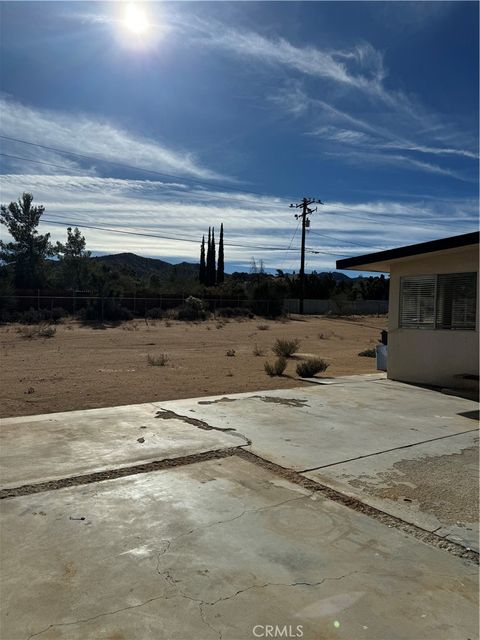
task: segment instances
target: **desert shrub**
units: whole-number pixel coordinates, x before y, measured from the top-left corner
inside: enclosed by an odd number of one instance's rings
[[[56,333],[56,328],[53,326],[41,324],[38,328],[38,336],[44,338],[52,338]]]
[[[45,321],[45,310],[31,308],[18,314],[18,322],[22,324],[26,324],[30,325],[34,324],[38,324]]]
[[[178,318],[178,310],[173,308],[169,308],[171,309],[167,309],[164,313],[164,317],[168,320],[177,320]]]
[[[275,354],[281,357],[289,357],[293,355],[298,349],[300,345],[299,340],[295,339],[291,340],[285,339],[277,339],[272,349]]]
[[[297,365],[296,370],[297,374],[301,377],[312,377],[318,373],[324,372],[328,368],[329,364],[324,360],[320,358],[310,358],[302,362]]]
[[[158,366],[162,367],[166,366],[169,360],[168,355],[163,353],[158,356],[153,356],[149,354],[147,356],[147,363],[151,366]]]
[[[284,372],[287,365],[287,361],[285,357],[280,357],[272,364],[267,361],[264,364],[264,368],[266,373],[271,377],[278,376],[282,376]]]
[[[146,316],[147,318],[156,319],[162,319],[165,315],[163,310],[161,308],[157,307],[153,307],[153,308],[147,310],[146,312]]]
[[[263,331],[268,330],[270,328],[269,325],[265,324],[259,324],[261,325],[257,325],[257,329]]]
[[[226,351],[226,356],[231,357],[235,357],[236,353],[237,352],[233,349],[230,349]]]
[[[260,348],[256,343],[255,345],[252,352],[254,356],[262,356],[265,354],[264,350]]]
[[[17,329],[17,332],[20,336],[21,337],[25,339],[33,339],[38,336],[37,335],[38,331],[37,327],[28,326],[24,326]]]
[[[61,320],[69,315],[67,311],[61,307],[55,307],[51,310],[50,314],[50,318],[51,322],[56,323],[57,323]]]
[[[322,340],[327,340],[331,337],[329,336],[331,335],[323,333],[319,333],[318,336],[319,339]]]
[[[207,318],[208,314],[205,304],[202,300],[193,296],[189,296],[185,301],[183,305],[179,308],[178,313],[178,319],[183,321],[204,320]]]
[[[95,323],[104,321],[115,322],[127,321],[133,319],[133,314],[129,309],[123,306],[114,298],[105,298],[102,306],[102,300],[96,300],[81,310],[79,316],[82,322],[86,324]]]
[[[48,338],[52,338],[56,332],[56,328],[44,323],[37,326],[25,326],[18,329],[17,331],[21,337],[25,339]]]
[[[137,331],[139,328],[138,323],[134,321],[134,322],[129,323],[124,325],[122,328],[127,331]]]
[[[253,318],[254,316],[250,310],[242,307],[226,307],[222,308],[218,308],[216,311],[216,315],[225,318],[246,317]]]
[[[287,292],[287,288],[285,284],[272,279],[266,279],[257,283],[250,287],[249,292],[250,305],[253,312],[257,315],[272,317],[277,317],[283,314],[284,299]]]
[[[357,354],[362,357],[368,357],[375,358],[376,356],[376,352],[374,348],[368,348],[358,353],[360,354]]]

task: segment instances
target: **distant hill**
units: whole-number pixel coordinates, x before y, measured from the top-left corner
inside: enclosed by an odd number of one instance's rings
[[[197,277],[199,268],[199,264],[184,262],[173,264],[160,259],[148,258],[137,255],[133,253],[122,253],[95,257],[90,258],[95,261],[106,265],[115,270],[119,270],[126,269],[131,271],[136,277],[140,278],[152,275],[156,275],[162,280],[166,280],[172,277],[185,278],[185,279]]]

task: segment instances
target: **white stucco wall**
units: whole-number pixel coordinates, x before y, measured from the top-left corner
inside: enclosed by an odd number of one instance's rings
[[[399,328],[400,276],[479,271],[477,245],[404,259],[391,264],[389,307],[388,377],[396,380],[442,386],[461,386],[461,381],[453,376],[457,374],[479,374],[479,336],[478,313],[478,294],[477,299],[476,330],[406,329]]]

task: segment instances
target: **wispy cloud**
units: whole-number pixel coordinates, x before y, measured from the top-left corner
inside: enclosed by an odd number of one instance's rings
[[[312,46],[300,47],[294,45],[284,38],[268,38],[256,32],[228,28],[216,24],[196,21],[197,36],[205,43],[244,58],[254,58],[265,64],[282,66],[305,75],[318,78],[354,88],[389,101],[395,98],[386,93],[382,84],[386,75],[382,55],[368,43],[357,45],[350,50],[323,50]]]
[[[324,140],[328,140],[345,144],[356,146],[368,147],[372,149],[397,150],[420,153],[429,155],[448,156],[458,156],[478,160],[478,154],[470,150],[444,147],[437,147],[424,144],[419,144],[397,137],[390,132],[386,132],[379,128],[375,128],[357,120],[360,129],[365,129],[376,134],[374,135],[368,134],[358,129],[349,129],[331,126],[321,126],[313,130],[310,134],[316,136],[320,137]],[[343,118],[346,120],[351,120],[351,118]],[[339,113],[337,110],[336,114],[338,117]]]
[[[97,158],[102,160],[128,164],[132,166],[178,175],[211,180],[228,178],[202,165],[193,153],[185,150],[176,150],[162,143],[134,134],[108,121],[82,114],[70,113],[33,108],[5,98],[0,98],[0,132],[4,135]],[[35,154],[36,158],[69,167],[65,156],[47,150],[41,150]],[[25,155],[26,147],[22,145],[13,146],[12,154],[18,156]],[[87,160],[81,164],[94,168],[95,160]],[[79,162],[70,160],[72,167],[78,166]]]
[[[476,182],[476,178],[471,178],[460,173],[452,169],[443,167],[437,164],[423,161],[406,155],[394,153],[383,153],[380,151],[372,151],[366,152],[365,149],[361,151],[350,151],[346,154],[342,152],[330,151],[323,151],[324,154],[333,157],[337,157],[350,164],[354,164],[358,166],[363,166],[367,164],[398,167],[405,169],[420,171],[449,177],[466,182]]]
[[[198,260],[199,241],[210,225],[225,224],[227,246],[226,259],[228,264],[236,264],[248,269],[252,256],[264,259],[268,267],[298,268],[298,235],[288,255],[286,249],[290,244],[295,225],[288,201],[280,198],[252,197],[240,192],[226,193],[219,190],[193,189],[184,184],[154,180],[133,180],[92,176],[7,174],[2,176],[2,197],[5,202],[17,198],[24,189],[33,193],[36,201],[46,206],[42,229],[51,233],[54,240],[64,240],[66,225],[79,225],[91,250],[104,253],[127,251],[173,260]],[[471,230],[476,224],[476,204],[467,200],[449,201],[439,199],[435,201],[400,202],[393,200],[369,200],[354,203],[334,202],[326,203],[321,209],[321,226],[314,214],[307,240],[307,248],[323,253],[307,253],[309,269],[333,269],[337,258],[371,251],[375,248],[406,244]],[[178,231],[178,220],[172,216],[172,207],[182,198],[182,232]],[[143,234],[138,236],[121,234],[89,228],[89,226],[109,228]],[[266,247],[284,247],[285,251],[271,251]],[[172,239],[148,237],[149,234],[168,236]]]

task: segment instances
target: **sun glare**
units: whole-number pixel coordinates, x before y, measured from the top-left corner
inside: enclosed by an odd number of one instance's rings
[[[123,24],[127,30],[136,35],[143,35],[149,30],[150,26],[147,15],[143,8],[134,3],[129,3],[126,7],[123,20]]]

